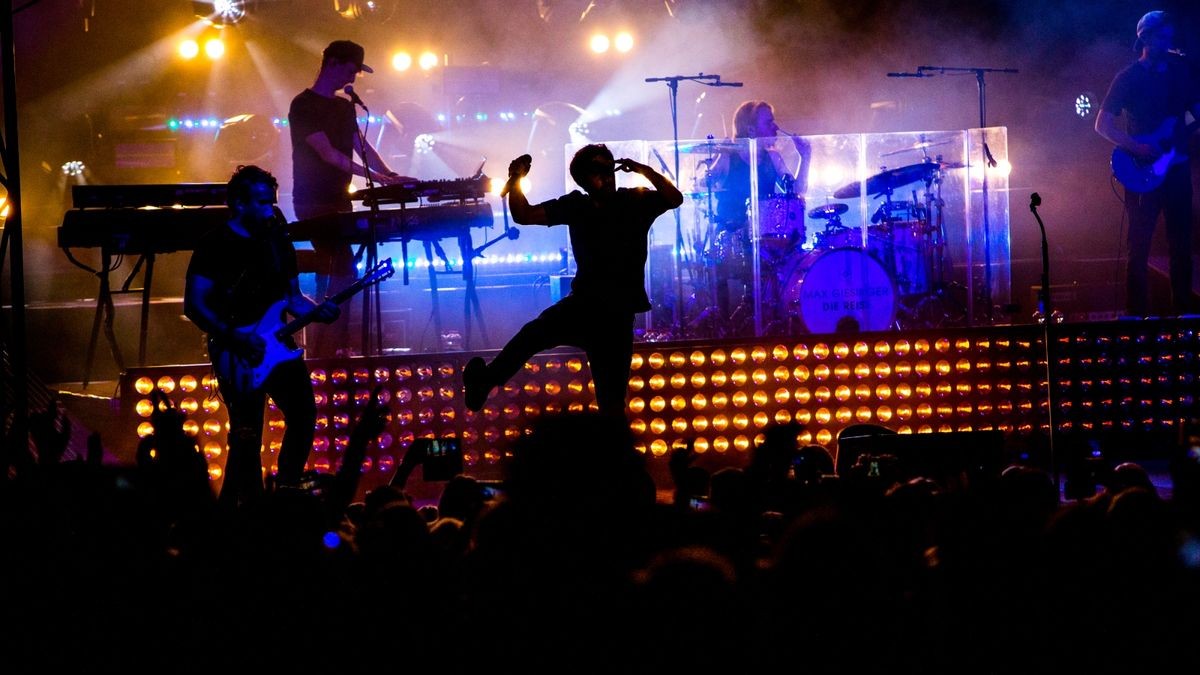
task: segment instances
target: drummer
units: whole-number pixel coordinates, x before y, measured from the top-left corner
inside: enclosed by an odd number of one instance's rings
[[[730,307],[730,285],[739,286],[744,301],[748,301],[752,291],[749,260],[751,251],[748,229],[748,201],[750,197],[750,167],[749,150],[747,144],[739,144],[735,151],[720,155],[711,173],[722,189],[716,193],[717,236],[724,257],[735,259],[717,265],[717,294],[718,306],[723,316],[730,317],[735,309]],[[800,136],[782,131],[776,122],[773,105],[764,100],[748,100],[739,105],[733,116],[734,139],[764,139],[759,143],[757,161],[758,195],[760,200],[779,194],[793,194],[802,200],[807,188],[811,154],[811,145]],[[798,166],[794,169],[788,166],[778,146],[785,137],[790,138],[799,156]],[[805,206],[801,203],[799,207],[801,215]]]

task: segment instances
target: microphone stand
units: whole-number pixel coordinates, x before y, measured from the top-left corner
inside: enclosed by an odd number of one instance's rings
[[[1042,204],[1039,193],[1031,193],[1030,209],[1036,219],[1040,229],[1041,237],[1042,266],[1041,285],[1038,295],[1038,316],[1043,327],[1043,334],[1046,383],[1048,438],[1051,465],[1053,469],[1056,488],[1059,484],[1058,464],[1056,460],[1054,439],[1055,435],[1053,394],[1054,384],[1052,377],[1051,356],[1050,351],[1051,325],[1056,319],[1050,305],[1049,247],[1044,224],[1037,209]]]
[[[520,233],[519,229],[509,225],[507,204],[505,199],[501,199],[504,225],[504,231],[498,236],[484,242],[480,247],[471,247],[469,251],[465,251],[463,269],[466,290],[464,306],[464,349],[471,350],[472,311],[481,331],[484,344],[489,346],[490,340],[476,291],[474,259],[484,257],[482,252],[503,240],[518,240]],[[471,235],[467,234],[465,239],[460,238],[460,248],[464,241],[469,245]]]
[[[678,123],[678,90],[680,81],[692,81],[708,86],[718,86],[739,87],[744,86],[739,82],[722,82],[719,75],[707,75],[702,72],[696,75],[680,75],[646,78],[647,83],[665,82],[669,90],[669,104],[673,131],[674,169],[676,187],[680,173],[680,157]],[[674,210],[675,226],[675,254],[676,300],[673,304],[673,330],[677,339],[682,337],[683,274],[682,258],[684,254],[684,244],[680,208]]]
[[[382,351],[382,325],[379,284],[374,284],[370,290],[363,294],[362,325],[362,355],[379,355]],[[371,214],[368,218],[369,230],[369,239],[366,249],[366,269],[372,269],[377,262],[378,232],[377,223],[381,216],[378,198],[366,200]],[[367,142],[365,130],[356,124],[355,128],[360,145],[359,153],[363,163],[367,188],[371,194],[376,186],[371,176],[371,170],[367,152]],[[369,125],[370,111],[361,101],[357,103],[367,115],[365,126]],[[402,264],[407,284],[407,250]],[[371,342],[372,324],[374,324],[374,346]]]
[[[987,305],[987,317],[989,325],[994,322],[994,310],[992,296],[992,283],[989,198],[987,167],[996,167],[997,163],[984,140],[982,144],[983,161],[985,165],[982,182],[985,286],[984,299]],[[928,77],[934,74],[963,73],[973,73],[976,78],[979,95],[979,127],[981,131],[981,138],[986,127],[986,87],[985,74],[990,73],[1002,73],[1015,74],[1019,70],[1011,68],[956,67],[936,66],[918,66],[915,74],[897,73],[888,73],[894,77]],[[968,324],[974,317],[971,311],[968,316]]]
[[[1041,245],[1042,265],[1041,284],[1038,296],[1038,314],[1044,321],[1049,319],[1050,290],[1049,261],[1049,255],[1048,242],[1044,224],[1037,209],[1041,202],[1040,195],[1034,192],[1031,196],[1030,209],[1038,222],[1041,233]]]

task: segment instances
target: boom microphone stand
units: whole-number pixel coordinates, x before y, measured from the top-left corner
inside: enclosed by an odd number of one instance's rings
[[[375,284],[367,292],[363,293],[362,326],[362,355],[378,355],[382,353],[382,322],[379,284]],[[367,200],[370,211],[369,224],[369,240],[366,246],[366,269],[373,269],[378,259],[378,233],[377,223],[381,217],[378,199]],[[355,127],[359,142],[359,153],[362,160],[368,190],[374,192],[375,187],[366,150],[368,146],[364,129],[356,124]],[[354,103],[361,107],[368,116],[365,126],[369,124],[370,117],[369,108],[353,93],[352,86],[348,85],[344,88]],[[402,261],[407,279],[407,260]],[[372,344],[372,323],[374,327],[374,340]]]
[[[1038,295],[1038,315],[1043,328],[1044,356],[1046,364],[1047,404],[1048,439],[1051,465],[1053,467],[1055,486],[1059,486],[1059,473],[1054,443],[1055,429],[1053,420],[1054,408],[1053,400],[1054,382],[1051,371],[1050,338],[1051,324],[1057,322],[1057,316],[1050,306],[1049,250],[1045,227],[1037,208],[1042,204],[1039,193],[1031,193],[1030,209],[1036,219],[1040,229],[1041,237],[1042,266],[1041,285]]]
[[[990,73],[1002,73],[1015,74],[1019,70],[1010,68],[957,67],[935,66],[918,66],[915,73],[887,73],[888,77],[931,77],[935,74],[962,73],[973,73],[976,78],[979,95],[979,127],[981,131],[986,128],[986,89],[985,74]],[[994,311],[992,297],[992,280],[988,179],[985,167],[982,182],[985,286],[984,299],[987,305],[987,318],[990,325],[994,320]],[[982,144],[983,161],[986,166],[994,168],[998,165],[984,140]],[[968,315],[968,323],[972,320],[973,316]]]
[[[742,82],[721,82],[720,75],[707,75],[700,73],[696,75],[680,75],[646,78],[646,83],[665,82],[669,87],[669,102],[673,133],[675,181],[678,187],[680,171],[680,157],[678,123],[678,89],[680,81],[692,81],[709,86],[743,87]],[[673,304],[673,329],[677,338],[682,336],[682,306],[683,302],[682,261],[684,246],[680,208],[674,210],[675,224],[675,256],[676,300]]]

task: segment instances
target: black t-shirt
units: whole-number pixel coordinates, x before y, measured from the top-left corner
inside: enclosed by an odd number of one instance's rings
[[[235,326],[243,326],[260,320],[270,305],[287,296],[291,280],[298,274],[295,250],[281,227],[264,236],[244,237],[233,231],[227,224],[213,229],[201,238],[191,258],[187,273],[188,278],[201,276],[214,281],[214,291],[208,300],[217,316]]]
[[[1165,70],[1161,72],[1147,67],[1141,61],[1132,63],[1116,75],[1101,106],[1101,110],[1118,116],[1124,111],[1128,117],[1127,131],[1132,135],[1141,135],[1153,132],[1168,118],[1179,118],[1200,100],[1200,84],[1197,80],[1197,75],[1182,58],[1168,57]]]
[[[353,141],[358,129],[353,103],[340,97],[325,97],[307,88],[292,100],[288,115],[292,147],[293,171],[293,202],[299,211],[301,207],[328,207],[328,211],[347,211],[351,209],[351,203],[347,190],[351,182],[352,175],[327,164],[305,140],[314,133],[324,132],[333,148],[349,157],[353,157]]]
[[[716,193],[717,203],[716,208],[718,220],[729,229],[740,227],[747,223],[747,201],[750,196],[750,167],[747,161],[736,152],[729,156],[728,169],[722,183],[723,191]],[[775,193],[779,175],[768,151],[760,144],[757,154],[758,160],[758,198],[763,200]]]
[[[611,198],[599,203],[578,190],[543,204],[549,224],[568,224],[571,243],[578,269],[572,284],[572,295],[617,310],[635,312],[648,311],[651,306],[645,290],[644,270],[648,249],[647,235],[654,220],[670,208],[659,191],[643,188],[620,188]]]

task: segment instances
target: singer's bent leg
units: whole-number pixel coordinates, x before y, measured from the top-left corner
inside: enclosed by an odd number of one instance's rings
[[[557,346],[576,343],[575,336],[582,317],[577,302],[569,296],[545,310],[536,318],[525,324],[508,342],[497,356],[487,366],[488,380],[495,386],[502,386],[517,373],[531,357],[540,352]]]
[[[632,334],[635,315],[628,313],[618,313],[604,317],[592,325],[594,329],[587,353],[600,414],[606,417],[624,418],[633,347]]]

